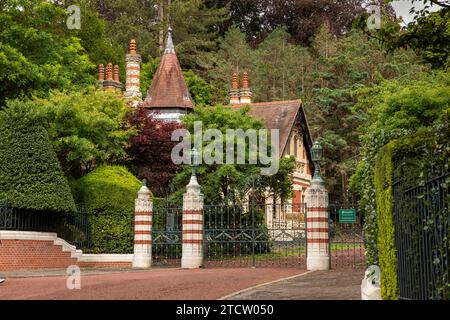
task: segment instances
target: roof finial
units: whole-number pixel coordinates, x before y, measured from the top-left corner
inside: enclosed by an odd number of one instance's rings
[[[170,53],[175,53],[175,51],[172,38],[172,29],[169,25],[168,32],[165,49],[165,54]]]

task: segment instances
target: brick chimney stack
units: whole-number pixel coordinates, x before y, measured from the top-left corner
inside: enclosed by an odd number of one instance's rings
[[[133,39],[130,41],[129,52],[126,56],[126,89],[124,97],[130,100],[135,100],[135,103],[132,103],[133,106],[137,106],[139,101],[142,101],[142,94],[140,90],[140,70],[141,56],[137,52],[137,46],[136,41],[137,40]]]
[[[105,65],[101,64],[99,66],[99,81],[102,82],[105,80],[105,71],[104,66]]]
[[[249,78],[247,70],[246,72],[245,70],[243,74],[242,89],[241,87],[239,98],[240,96],[240,103],[243,104],[249,104],[253,101],[251,101],[252,93],[250,89],[249,82]]]
[[[113,66],[111,62],[109,62],[106,67],[106,79],[102,82],[104,90],[110,92],[114,92],[118,86],[118,84],[114,81],[113,76],[114,78],[113,71]],[[116,71],[115,69],[114,72]]]
[[[118,65],[114,65],[114,69],[113,78],[114,81],[120,83],[119,76],[119,67]]]
[[[239,104],[240,102],[239,95],[239,91],[238,74],[235,72],[233,72],[232,77],[231,85],[231,89],[229,94],[230,98],[230,104]]]

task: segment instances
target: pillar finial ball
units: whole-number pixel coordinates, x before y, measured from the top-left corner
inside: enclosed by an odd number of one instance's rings
[[[145,179],[142,180],[143,186],[147,186],[147,179],[143,178]]]
[[[129,49],[129,53],[132,54],[136,54],[137,52],[137,44],[135,39],[131,39]]]

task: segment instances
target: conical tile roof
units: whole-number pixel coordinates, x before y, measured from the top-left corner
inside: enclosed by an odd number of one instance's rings
[[[142,106],[153,109],[166,108],[174,108],[193,109],[193,103],[181,69],[181,67],[175,52],[172,39],[172,31],[169,27],[164,55],[163,55],[158,69],[155,74],[150,88],[149,88],[147,96]]]

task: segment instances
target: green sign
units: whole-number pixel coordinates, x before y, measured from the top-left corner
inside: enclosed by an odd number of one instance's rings
[[[342,223],[355,223],[356,219],[356,213],[355,209],[340,209],[339,212],[339,222]]]

